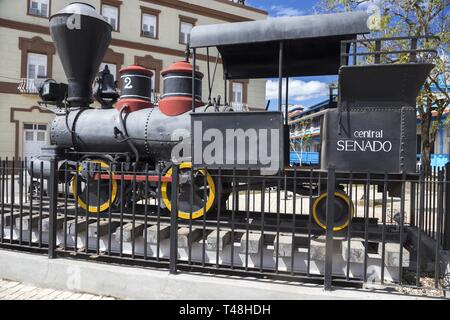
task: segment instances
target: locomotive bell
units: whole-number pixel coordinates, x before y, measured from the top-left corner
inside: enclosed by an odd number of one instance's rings
[[[153,75],[152,71],[143,67],[137,65],[133,65],[128,67],[123,68],[119,71],[120,75],[120,83],[121,87],[120,92],[120,98],[116,105],[116,110],[121,110],[123,106],[128,106],[128,111],[131,112],[146,108],[152,107],[151,98],[152,86],[151,79]]]
[[[112,26],[100,15],[96,12],[93,6],[83,3],[72,3],[52,16],[49,23],[50,33],[55,44],[56,49],[63,66],[68,82],[68,96],[67,100],[72,107],[87,107],[89,103],[93,102],[92,93],[92,84],[101,62],[111,41]]]
[[[167,69],[162,71],[161,74],[163,78],[164,87],[163,94],[159,103],[159,108],[165,115],[172,116],[177,116],[191,110],[192,106],[192,65],[188,62],[184,61],[180,61],[173,64]],[[202,82],[203,74],[197,70],[195,73],[195,107],[200,107],[202,104]]]

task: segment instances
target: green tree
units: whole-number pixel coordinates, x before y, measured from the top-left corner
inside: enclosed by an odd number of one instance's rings
[[[448,119],[443,117],[445,109],[450,105],[450,94],[449,89],[450,83],[449,62],[450,32],[450,0],[321,0],[318,10],[327,11],[349,11],[366,9],[372,14],[371,27],[376,27],[371,37],[423,36],[438,36],[439,40],[430,39],[424,40],[420,44],[424,49],[437,48],[438,54],[435,56],[419,55],[419,59],[425,60],[433,63],[437,66],[432,71],[417,100],[417,107],[419,116],[422,141],[421,147],[422,163],[428,173],[430,169],[430,155],[439,128],[448,125]],[[392,42],[387,49],[407,49],[407,42]],[[389,61],[390,57],[386,55],[383,62],[401,62],[408,57],[405,56]],[[369,51],[375,48],[368,48]]]

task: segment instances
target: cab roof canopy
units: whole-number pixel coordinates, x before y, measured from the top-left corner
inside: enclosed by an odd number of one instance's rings
[[[341,40],[353,40],[360,34],[370,33],[367,25],[368,15],[364,12],[348,12],[331,14],[291,17],[272,18],[257,21],[197,26],[191,31],[190,48],[217,47],[221,55],[225,76],[229,79],[270,78],[279,77],[279,62],[280,42],[283,42],[283,77],[330,75],[337,74],[340,66]]]

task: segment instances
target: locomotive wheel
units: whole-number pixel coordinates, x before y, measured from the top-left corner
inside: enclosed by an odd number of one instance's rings
[[[37,199],[40,197],[41,193],[41,185],[39,181],[33,181],[30,185],[28,191],[29,200],[33,199]],[[44,190],[42,195],[45,196],[47,195],[45,191],[46,190]]]
[[[333,226],[333,231],[339,231],[345,229],[349,224],[350,220],[353,216],[354,210],[353,204],[349,198],[344,192],[340,191],[335,192],[334,212],[335,216]],[[315,199],[313,203],[312,212],[314,220],[320,227],[326,230],[326,207],[327,193],[325,192]],[[349,214],[349,207],[351,208]]]
[[[74,176],[72,186],[72,191],[75,198],[77,194],[77,203],[82,209],[87,210],[91,213],[100,213],[106,211],[116,199],[118,190],[116,180],[111,180],[111,196],[110,191],[109,180],[100,180],[100,189],[98,194],[98,181],[93,179],[89,179],[89,189],[85,178],[81,175],[83,168],[82,164],[78,168],[78,175]],[[93,164],[100,164],[101,171],[109,172],[110,166],[105,162],[101,160],[90,160],[89,162]],[[89,202],[89,208],[86,203],[88,198]],[[92,165],[92,169],[94,169],[94,165]],[[88,188],[89,190],[89,198],[88,195]]]
[[[209,173],[202,169],[194,172],[193,177],[194,177],[193,181],[189,181],[180,185],[179,190],[178,213],[178,217],[187,220],[191,218],[194,219],[201,217],[210,210],[214,203],[215,197],[215,184],[213,179]],[[162,199],[170,212],[172,207],[171,200],[171,185],[167,182],[163,182],[161,187]],[[185,162],[180,165],[180,173],[190,173],[193,164]],[[192,214],[190,213],[191,209],[190,197],[192,183],[193,185],[193,193]],[[164,176],[172,177],[172,168],[170,168]],[[206,177],[206,200],[205,197],[205,189],[204,191],[205,183],[205,175]]]

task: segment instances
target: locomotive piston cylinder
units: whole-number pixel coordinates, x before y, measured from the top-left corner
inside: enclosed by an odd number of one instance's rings
[[[40,157],[38,158],[34,158],[27,162],[27,171],[32,177],[36,179],[40,179],[41,177],[45,180],[51,179],[51,160],[45,159],[45,157]],[[58,182],[61,183],[67,182],[71,179],[71,175],[69,172],[66,176],[65,172],[66,166],[68,171],[73,167],[67,160],[62,160],[57,162],[57,167],[56,169]]]

